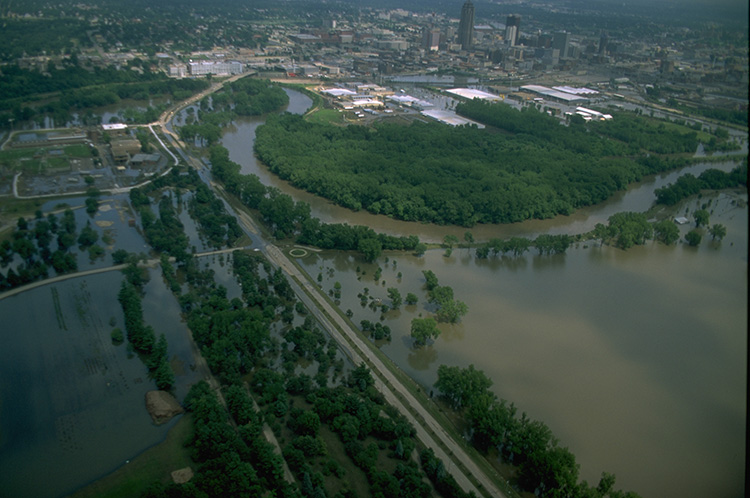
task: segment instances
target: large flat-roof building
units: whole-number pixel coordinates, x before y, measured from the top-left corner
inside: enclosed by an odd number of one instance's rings
[[[244,65],[237,61],[222,61],[218,62],[214,61],[201,61],[199,62],[190,62],[188,65],[190,74],[194,76],[211,74],[214,75],[230,75],[241,74],[244,70]]]

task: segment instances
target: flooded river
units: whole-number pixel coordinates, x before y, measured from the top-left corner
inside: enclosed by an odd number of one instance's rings
[[[353,321],[380,319],[380,313],[361,306],[357,296],[364,288],[387,303],[386,287],[419,294],[420,304],[387,313],[383,321],[393,329],[393,341],[381,347],[393,361],[427,389],[435,382],[437,365],[475,365],[493,378],[495,392],[535,418],[544,421],[578,459],[582,478],[596,484],[602,470],[617,474],[617,488],[635,491],[645,497],[741,497],[744,471],[747,293],[747,207],[737,207],[735,196],[720,195],[712,206],[711,223],[724,223],[730,233],[720,245],[705,240],[699,248],[653,244],[624,251],[592,244],[570,249],[566,255],[540,257],[529,253],[522,258],[476,261],[466,249],[458,249],[447,259],[441,250],[430,251],[422,258],[396,254],[397,266],[380,258],[385,284],[372,280],[375,267],[339,253],[312,254],[299,261],[315,279],[320,276],[326,292],[337,280],[343,287],[341,309],[354,311]],[[337,207],[325,200],[293,188],[270,174],[252,155],[253,134],[262,119],[239,122],[223,136],[223,144],[245,172],[258,175],[263,182],[312,205],[312,214],[326,221],[362,224],[390,234],[415,234],[424,240],[439,241],[448,233],[462,238],[467,229],[403,222]],[[571,216],[500,226],[480,226],[469,229],[477,240],[518,235],[532,238],[541,233],[581,233],[621,211],[644,211],[653,204],[655,190],[689,171],[696,175],[711,167],[729,171],[735,164],[703,164],[645,179],[603,204],[580,210]],[[415,351],[408,336],[410,319],[430,312],[422,286],[424,269],[435,271],[442,285],[452,286],[458,299],[469,303],[470,313],[456,326],[441,325],[442,335],[433,345]],[[304,112],[310,100],[292,91],[289,112]],[[704,199],[679,208],[693,212]],[[357,276],[357,266],[368,273]]]
[[[385,283],[372,280],[375,267],[340,253],[312,254],[299,260],[315,279],[320,272],[326,291],[338,280],[343,286],[341,309],[352,309],[355,322],[380,319],[380,314],[360,306],[357,294],[367,287],[372,295],[385,299],[387,286],[420,295],[420,304],[387,313],[382,320],[393,329],[393,341],[381,347],[396,364],[429,390],[440,364],[477,366],[494,379],[493,391],[536,419],[543,420],[579,460],[582,478],[595,483],[603,470],[617,474],[619,487],[636,491],[645,498],[715,496],[728,498],[741,495],[744,464],[744,445],[747,294],[747,208],[731,204],[735,197],[722,194],[711,207],[711,223],[725,223],[729,233],[721,245],[705,241],[697,248],[651,244],[624,252],[595,244],[570,249],[566,255],[477,261],[463,248],[447,258],[437,249],[420,258],[396,254],[397,265],[380,257]],[[144,393],[154,388],[141,361],[110,341],[111,319],[122,328],[122,313],[116,298],[122,276],[115,272],[49,285],[0,301],[3,341],[0,356],[0,486],[3,496],[59,496],[109,472],[163,438],[169,426],[154,427],[143,405]],[[253,133],[263,118],[239,121],[222,138],[233,160],[262,181],[311,204],[313,214],[324,220],[368,225],[379,231],[438,241],[451,232],[462,239],[465,228],[432,226],[348,211],[282,183],[255,161],[252,151]],[[649,208],[655,188],[675,180],[677,172],[648,179],[602,205],[578,211],[574,216],[503,226],[472,227],[475,238],[586,231],[616,212]],[[175,300],[155,269],[146,288],[145,319],[168,338],[170,357],[178,368],[177,391],[179,399],[196,377],[190,343]],[[471,310],[458,326],[441,325],[442,334],[435,343],[415,351],[408,336],[410,319],[431,312],[422,287],[422,269],[431,269]],[[136,252],[147,250],[143,240],[127,223],[127,217],[114,202],[111,210],[98,212],[92,222],[102,237],[107,230],[117,247]],[[232,296],[239,292],[220,256],[200,262],[211,265]],[[311,99],[290,90],[289,112],[305,112]],[[80,253],[79,269],[107,265],[111,256],[91,262]],[[206,248],[191,226],[187,227],[192,246]],[[709,167],[732,168],[731,163],[690,167],[695,174]],[[78,210],[79,229],[88,217]]]
[[[714,219],[725,224],[731,233],[719,246],[705,242],[697,249],[681,245],[671,247],[655,244],[624,251],[608,247],[571,248],[566,255],[477,260],[464,248],[445,258],[442,250],[428,251],[423,258],[390,254],[398,263],[379,261],[385,283],[373,281],[376,265],[367,265],[351,256],[335,253],[312,254],[299,261],[314,279],[321,272],[326,292],[337,282],[342,283],[341,309],[354,311],[353,322],[380,320],[381,313],[361,306],[357,294],[365,291],[389,304],[386,288],[396,286],[404,297],[409,291],[419,295],[420,304],[386,312],[383,323],[393,330],[393,340],[381,349],[429,392],[440,364],[466,366],[473,363],[494,381],[493,392],[549,426],[562,445],[570,448],[581,465],[581,477],[596,484],[602,470],[617,474],[619,487],[637,492],[644,497],[741,497],[744,467],[744,445],[747,295],[747,209],[732,207],[730,198],[722,198],[725,215]],[[453,287],[457,298],[469,304],[469,312],[458,325],[441,325],[442,335],[430,346],[414,350],[409,335],[411,319],[432,313],[422,286],[424,269],[434,270],[441,284]],[[357,276],[358,265],[366,274]]]

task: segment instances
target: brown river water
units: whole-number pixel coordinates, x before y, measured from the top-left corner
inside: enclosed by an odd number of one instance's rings
[[[712,243],[707,236],[697,249],[681,244],[669,247],[654,243],[624,251],[592,243],[572,248],[564,255],[541,257],[529,252],[524,257],[476,261],[467,249],[456,249],[448,259],[441,250],[430,251],[422,258],[393,253],[397,266],[380,258],[385,284],[373,280],[375,265],[367,265],[351,255],[333,252],[312,254],[298,260],[315,279],[321,272],[325,291],[337,281],[343,285],[341,308],[354,311],[353,321],[380,319],[380,313],[361,307],[357,295],[365,288],[387,303],[386,288],[391,286],[420,295],[420,304],[387,313],[383,321],[393,329],[393,340],[381,349],[429,392],[440,364],[477,366],[493,380],[495,394],[549,425],[556,437],[576,455],[582,478],[595,485],[602,471],[617,474],[616,488],[635,491],[644,497],[742,497],[745,459],[745,412],[747,331],[747,193],[712,196],[711,223],[724,223],[729,233],[722,243]],[[223,144],[245,172],[258,175],[264,183],[311,204],[313,215],[327,221],[367,225],[378,231],[394,234],[417,234],[422,240],[439,241],[448,233],[462,238],[467,229],[405,222],[345,209],[292,187],[270,174],[252,155],[252,139],[261,119],[239,122],[223,136]],[[689,171],[696,175],[708,168],[732,169],[732,163],[695,165],[683,170],[651,177],[597,206],[579,210],[572,216],[501,226],[480,226],[469,229],[477,240],[517,235],[533,237],[540,233],[581,233],[620,211],[645,211],[654,201],[653,191]],[[410,319],[431,313],[422,286],[424,269],[430,269],[471,309],[459,325],[441,325],[442,335],[431,345],[415,351],[408,336]],[[291,91],[290,112],[303,112],[310,99]],[[708,197],[679,207],[679,213],[696,210]],[[357,266],[368,272],[358,281]]]

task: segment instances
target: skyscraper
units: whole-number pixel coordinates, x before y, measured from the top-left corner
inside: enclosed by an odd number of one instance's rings
[[[520,34],[520,27],[521,15],[511,15],[507,16],[506,21],[505,39],[510,46],[517,46]]]
[[[564,32],[558,32],[554,34],[552,44],[552,48],[560,50],[560,58],[565,58],[569,56],[570,33]]]
[[[458,35],[458,40],[463,50],[469,50],[472,46],[474,22],[474,7],[471,0],[467,0],[462,7]]]
[[[608,36],[606,32],[602,32],[600,38],[599,48],[598,53],[600,55],[606,55],[606,54],[608,47]]]

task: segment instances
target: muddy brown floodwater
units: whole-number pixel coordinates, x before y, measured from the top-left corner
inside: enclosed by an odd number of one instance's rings
[[[326,292],[338,281],[344,286],[340,308],[353,310],[353,322],[380,320],[380,313],[361,306],[357,296],[364,288],[387,304],[386,288],[393,287],[420,295],[420,304],[387,313],[382,319],[393,329],[393,341],[381,347],[396,364],[429,390],[440,364],[475,366],[491,376],[495,393],[548,425],[563,445],[570,447],[581,467],[581,478],[595,485],[603,470],[617,475],[617,489],[633,490],[645,498],[674,497],[742,497],[744,465],[747,322],[747,194],[712,196],[711,223],[724,223],[729,233],[721,244],[705,239],[699,248],[650,244],[625,251],[593,244],[570,249],[566,255],[540,257],[528,252],[524,257],[478,261],[465,249],[458,249],[447,259],[441,250],[430,251],[422,258],[396,253],[397,267],[380,257],[384,280],[373,281],[376,265],[368,265],[345,253],[312,253],[298,260],[315,280],[320,273]],[[409,223],[345,209],[292,187],[269,173],[252,155],[254,132],[263,119],[239,122],[223,136],[223,144],[245,173],[257,174],[263,182],[312,205],[312,214],[325,221],[367,225],[378,231],[393,234],[416,234],[423,240],[440,241],[448,233],[463,239],[466,228]],[[702,164],[645,179],[602,204],[577,211],[575,215],[502,226],[480,226],[469,229],[477,240],[518,235],[532,238],[541,233],[581,233],[620,211],[645,211],[653,204],[655,188],[674,182],[679,175],[714,168],[729,171],[734,162]],[[430,346],[415,351],[408,336],[410,319],[431,313],[422,286],[424,269],[434,270],[443,285],[453,286],[457,298],[468,303],[470,311],[458,326],[441,325],[442,335]],[[310,100],[291,90],[289,112],[304,112]],[[696,210],[705,198],[680,206],[679,213]],[[358,265],[367,275],[356,275]]]

